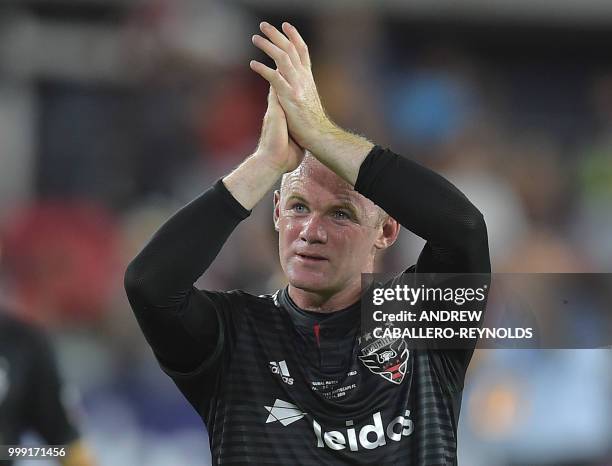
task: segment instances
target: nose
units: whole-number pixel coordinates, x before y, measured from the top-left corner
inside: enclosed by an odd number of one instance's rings
[[[322,219],[316,215],[311,215],[308,220],[303,223],[302,228],[300,232],[300,239],[310,244],[314,244],[318,243],[325,244],[328,238],[326,229],[324,223]]]

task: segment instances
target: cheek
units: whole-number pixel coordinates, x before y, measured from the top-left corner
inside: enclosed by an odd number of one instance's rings
[[[373,240],[364,232],[357,229],[353,230],[348,229],[340,231],[334,236],[334,241],[333,249],[337,252],[337,256],[343,257],[345,263],[362,263],[369,254],[373,246]]]
[[[300,229],[296,222],[292,222],[287,219],[283,219],[281,218],[278,223],[279,229],[279,249],[282,255],[285,250],[298,238]]]

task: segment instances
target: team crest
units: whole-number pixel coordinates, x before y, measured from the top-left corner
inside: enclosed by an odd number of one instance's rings
[[[395,384],[401,384],[406,374],[409,356],[409,352],[406,342],[402,339],[381,338],[376,340],[362,348],[361,354],[359,358],[366,367],[372,372]]]

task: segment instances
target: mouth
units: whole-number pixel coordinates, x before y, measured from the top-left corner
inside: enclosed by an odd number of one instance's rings
[[[319,263],[329,260],[325,257],[317,254],[315,254],[297,253],[296,256],[298,259],[304,262],[315,263]]]

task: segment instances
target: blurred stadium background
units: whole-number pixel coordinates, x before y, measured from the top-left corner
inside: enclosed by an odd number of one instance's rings
[[[341,124],[441,171],[460,187],[486,215],[495,272],[611,272],[612,260],[612,2],[596,0],[337,1],[287,2],[278,0],[227,2],[200,0],[3,0],[0,6],[0,226],[2,233],[1,303],[45,327],[52,336],[65,378],[80,392],[79,417],[85,436],[102,465],[194,466],[210,463],[206,437],[201,422],[158,368],[132,316],[122,286],[124,267],[163,221],[254,150],[265,106],[266,84],[248,68],[249,58],[260,56],[249,40],[263,18],[277,25],[286,18],[299,27],[310,46],[317,82],[330,115]],[[612,351],[479,350],[468,373],[460,426],[459,457],[461,466],[612,466]],[[200,285],[217,289],[243,288],[261,294],[283,285],[276,254],[269,202],[257,207],[251,219],[240,226]],[[406,231],[381,266],[390,272],[414,262],[423,242]]]

